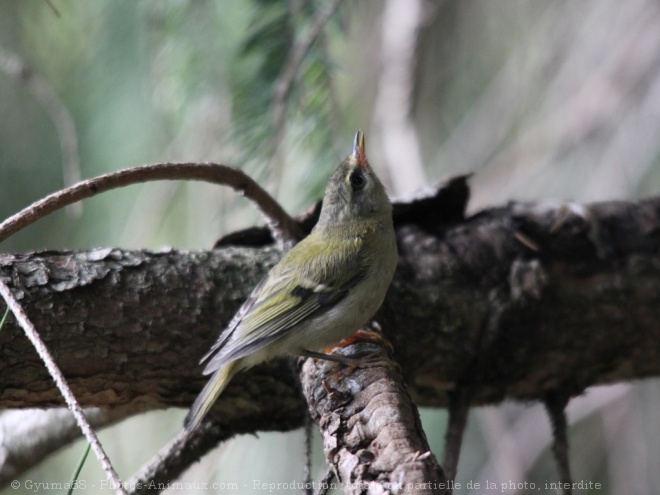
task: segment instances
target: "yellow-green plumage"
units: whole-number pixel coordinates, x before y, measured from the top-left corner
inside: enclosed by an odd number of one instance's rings
[[[204,374],[214,374],[195,402],[185,422],[187,428],[192,429],[200,422],[235,373],[277,356],[288,355],[303,355],[308,352],[318,352],[352,334],[370,319],[381,304],[396,267],[397,252],[389,200],[382,185],[369,166],[364,155],[364,143],[361,130],[356,137],[354,152],[340,165],[328,183],[319,220],[310,235],[294,246],[260,282],[202,361],[208,360]]]
[[[238,369],[238,361],[232,361],[215,372],[203,389],[195,402],[195,407],[191,411],[186,419],[186,426],[190,429],[194,428],[208,412],[227,385]]]

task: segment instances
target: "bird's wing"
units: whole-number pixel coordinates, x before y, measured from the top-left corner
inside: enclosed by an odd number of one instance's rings
[[[250,295],[241,306],[225,329],[221,333],[216,341],[205,355],[201,358],[200,363],[204,363],[206,361],[220,349],[224,346],[228,339],[233,333],[236,327],[252,307],[256,301],[258,295],[268,280],[268,275],[265,275],[255,287]]]
[[[264,347],[285,334],[296,325],[331,308],[348,293],[366,274],[366,267],[363,261],[364,242],[360,237],[332,242],[332,247],[323,241],[310,236],[292,249],[283,259],[258,285],[205,359],[214,354],[203,373],[210,374],[229,362],[247,355]]]

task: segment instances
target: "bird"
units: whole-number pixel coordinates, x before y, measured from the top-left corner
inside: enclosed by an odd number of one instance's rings
[[[183,424],[189,432],[198,426],[236,373],[277,357],[300,356],[345,362],[345,358],[321,352],[350,336],[366,324],[381,306],[396,269],[398,255],[390,201],[383,185],[366,159],[364,133],[359,129],[355,136],[352,152],[338,167],[327,184],[318,221],[308,236],[290,249],[256,286],[200,363],[206,363],[203,373],[212,376],[196,399]]]

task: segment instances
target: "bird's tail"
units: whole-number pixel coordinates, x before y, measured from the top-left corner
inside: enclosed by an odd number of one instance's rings
[[[209,381],[196,399],[184,421],[185,428],[190,431],[196,428],[211,408],[219,396],[237,371],[237,361],[232,361],[221,368],[213,374]]]

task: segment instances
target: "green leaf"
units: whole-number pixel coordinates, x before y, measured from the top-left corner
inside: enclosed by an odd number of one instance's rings
[[[72,495],[76,486],[77,486],[77,482],[78,478],[90,451],[91,444],[87,443],[84,451],[77,465],[70,484],[69,490],[67,491],[67,495]]]
[[[10,312],[10,311],[9,307],[7,307],[3,316],[1,320],[0,321],[0,331],[2,331],[2,330]]]

